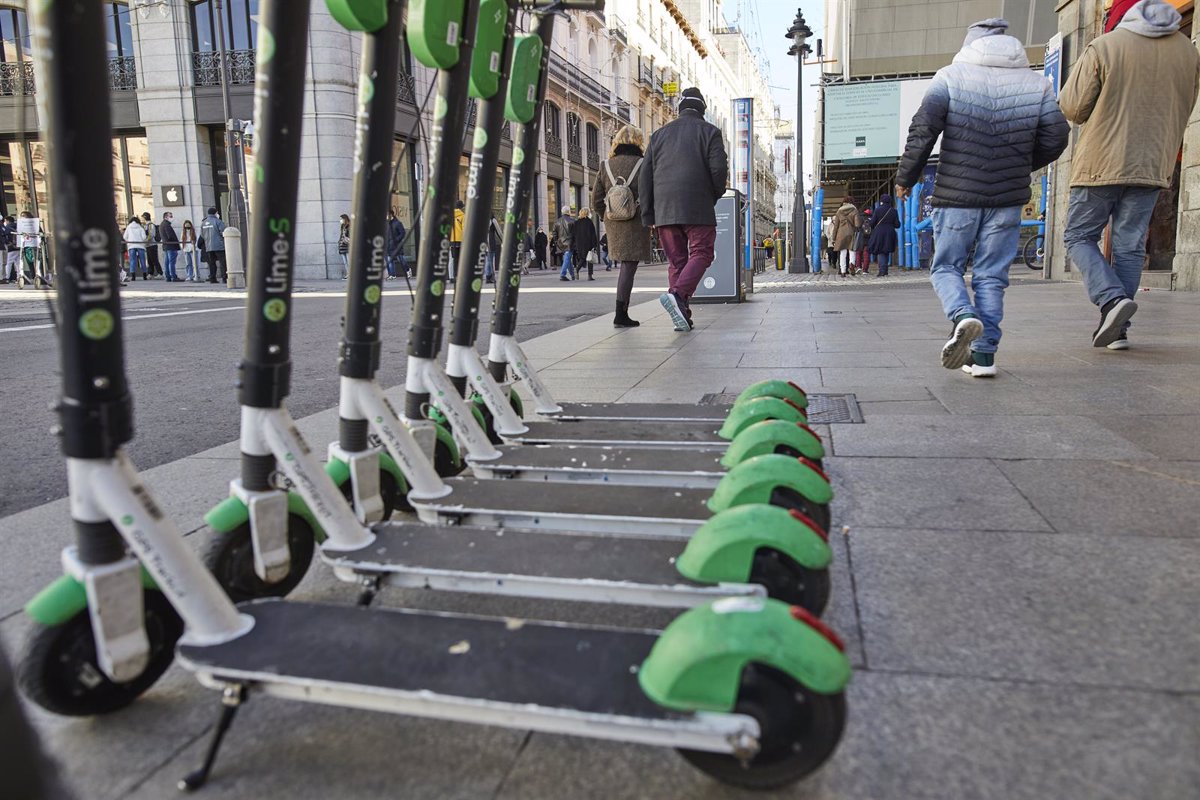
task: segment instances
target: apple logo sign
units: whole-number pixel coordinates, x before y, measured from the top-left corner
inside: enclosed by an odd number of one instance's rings
[[[711,277],[707,277],[703,280],[703,284],[705,288],[710,290],[714,288],[717,282],[715,278],[710,276]]]
[[[176,203],[180,201],[179,194],[176,187],[169,187],[166,192],[166,198],[168,202],[172,203]]]
[[[182,185],[164,185],[162,188],[163,204],[166,206],[180,206],[184,205],[184,189]]]

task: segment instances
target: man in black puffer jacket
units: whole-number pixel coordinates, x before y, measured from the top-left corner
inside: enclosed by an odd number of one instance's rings
[[[916,183],[940,134],[942,141],[932,203],[935,250],[930,279],[954,328],[940,355],[943,367],[963,370],[978,378],[995,376],[994,356],[1001,337],[1000,325],[1008,272],[1019,242],[1021,209],[1031,198],[1030,175],[1054,161],[1066,147],[1069,129],[1045,77],[1032,71],[1020,40],[1004,34],[1009,24],[1003,19],[991,19],[973,24],[953,64],[937,72],[912,123],[897,178],[896,193],[899,199]],[[975,246],[972,274],[973,302],[964,280],[966,259]]]

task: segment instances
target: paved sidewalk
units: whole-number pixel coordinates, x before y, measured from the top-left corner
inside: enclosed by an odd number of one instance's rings
[[[834,597],[826,618],[846,640],[857,670],[848,692],[850,719],[842,745],[826,768],[804,784],[773,796],[792,798],[1066,800],[1195,798],[1200,781],[1200,625],[1200,295],[1143,292],[1128,353],[1091,349],[1094,313],[1077,285],[1024,283],[1011,289],[998,379],[983,382],[938,366],[938,350],[948,331],[931,292],[868,284],[851,291],[795,291],[761,285],[746,305],[695,307],[697,331],[677,335],[653,302],[632,310],[642,328],[615,332],[607,315],[535,340],[526,348],[552,389],[565,400],[696,401],[706,393],[735,392],[760,378],[788,377],[813,392],[853,392],[866,422],[827,426],[828,469],[836,485]],[[666,750],[436,722],[257,698],[242,710],[203,798],[507,798],[524,800],[771,797],[719,787]],[[170,798],[177,780],[199,762],[218,699],[176,667],[134,707],[106,718],[76,720],[34,716],[81,798]],[[10,652],[25,633],[21,604],[57,571],[57,552],[67,537],[65,500],[0,520],[0,636]],[[238,469],[235,443],[148,471],[148,483],[189,531]],[[663,625],[663,612],[501,600],[389,589],[382,603],[636,625]],[[354,591],[316,566],[295,596],[352,603]],[[320,451],[335,430],[333,410],[302,420],[301,427]]]

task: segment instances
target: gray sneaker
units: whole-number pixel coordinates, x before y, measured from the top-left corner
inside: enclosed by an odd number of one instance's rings
[[[675,295],[669,291],[660,295],[659,299],[660,303],[669,315],[674,325],[674,330],[678,332],[687,332],[691,330],[690,326],[679,302]]]
[[[941,360],[942,366],[948,369],[957,370],[972,360],[970,344],[983,333],[983,324],[974,314],[964,314],[955,319],[955,324],[951,336],[941,350]]]
[[[1107,302],[1101,309],[1101,321],[1099,326],[1093,334],[1093,347],[1106,347],[1121,337],[1124,332],[1125,325],[1138,309],[1137,303],[1127,298],[1122,298]]]

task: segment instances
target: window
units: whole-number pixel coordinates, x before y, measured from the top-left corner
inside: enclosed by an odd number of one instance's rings
[[[30,37],[26,15],[24,11],[14,8],[0,8],[0,55],[0,63],[13,63],[30,60]]]
[[[586,127],[587,152],[591,153],[600,153],[600,132],[597,126],[589,122]]]
[[[544,122],[546,134],[547,133],[555,137],[561,137],[560,122],[560,109],[552,103],[547,102],[545,106]]]
[[[581,142],[580,120],[579,116],[572,112],[568,112],[567,117],[567,129],[566,136],[568,145],[579,146]]]
[[[389,207],[395,209],[398,218],[409,233],[402,247],[405,258],[415,259],[419,232],[415,215],[413,172],[414,149],[402,140],[396,139],[393,144],[392,161],[395,168],[391,190]]]
[[[225,46],[227,50],[254,50],[256,41],[259,6],[258,0],[225,0],[222,6],[224,21]],[[198,0],[191,3],[191,14],[194,52],[214,52],[220,50],[220,31],[213,0]]]

